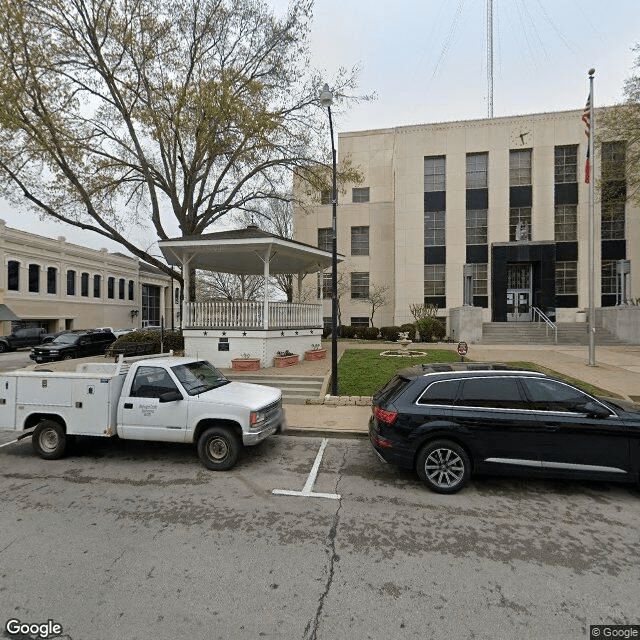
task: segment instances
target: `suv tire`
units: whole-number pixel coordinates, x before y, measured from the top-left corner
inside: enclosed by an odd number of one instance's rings
[[[438,440],[427,443],[419,452],[416,462],[416,470],[418,475],[432,491],[444,494],[451,494],[457,492],[465,485],[469,478],[471,464],[469,456],[461,446],[451,441],[445,440]]]

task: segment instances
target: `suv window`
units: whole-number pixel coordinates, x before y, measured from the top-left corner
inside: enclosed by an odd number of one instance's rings
[[[385,386],[376,393],[376,402],[381,403],[391,400],[399,396],[400,394],[409,383],[408,379],[398,375],[394,375]]]
[[[463,380],[460,395],[455,406],[481,407],[507,409],[521,409],[526,408],[519,389],[516,378],[506,377],[475,378]]]
[[[592,400],[589,396],[572,387],[552,379],[537,378],[524,380],[526,391],[531,401],[531,407],[536,410],[545,411],[576,412],[580,412],[579,407]]]
[[[418,404],[443,405],[453,405],[455,400],[460,380],[456,379],[454,380],[449,380],[437,381],[429,385],[423,394],[418,400]]]

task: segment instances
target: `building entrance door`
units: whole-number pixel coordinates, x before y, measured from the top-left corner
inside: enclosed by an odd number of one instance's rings
[[[523,321],[527,322],[531,321],[532,281],[532,265],[529,263],[521,263],[517,264],[509,264],[507,275],[507,321]]]

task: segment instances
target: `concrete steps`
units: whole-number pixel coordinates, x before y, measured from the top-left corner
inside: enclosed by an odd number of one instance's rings
[[[323,389],[324,378],[322,377],[287,375],[276,375],[229,372],[228,377],[233,381],[253,383],[277,388],[281,390],[283,395],[283,404],[305,404],[308,398],[319,398]]]
[[[525,322],[493,322],[491,323],[483,323],[483,331],[480,343],[485,344],[554,344],[554,331],[543,323]],[[588,323],[558,323],[558,344],[575,345],[587,345],[589,341],[588,330]],[[622,345],[627,343],[616,338],[606,330],[601,328],[596,328],[596,344],[609,346]]]

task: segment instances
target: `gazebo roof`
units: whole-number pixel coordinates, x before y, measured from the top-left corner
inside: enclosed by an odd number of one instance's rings
[[[168,264],[180,266],[186,259],[190,268],[242,275],[264,274],[264,263],[268,256],[270,274],[286,274],[309,273],[330,267],[332,263],[332,254],[316,247],[264,231],[255,226],[249,226],[245,228],[192,236],[186,236],[160,241],[158,245]],[[342,261],[345,256],[339,255],[337,260]]]

